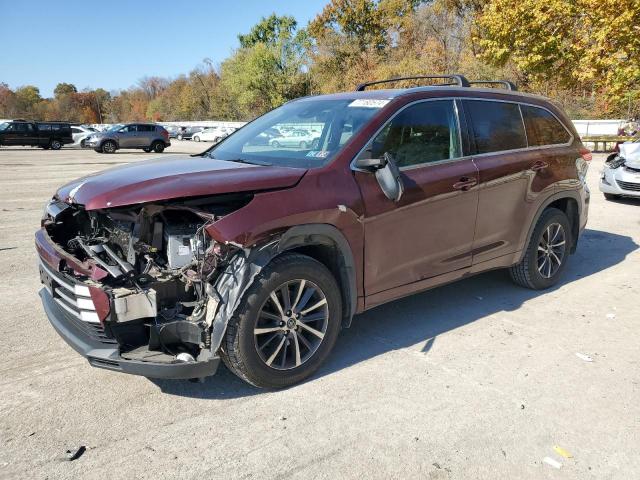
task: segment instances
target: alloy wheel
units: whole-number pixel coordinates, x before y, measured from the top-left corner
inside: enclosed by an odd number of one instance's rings
[[[323,342],[329,322],[329,310],[325,294],[318,286],[309,280],[295,279],[284,283],[272,291],[261,307],[254,329],[255,348],[261,360],[269,367],[278,370],[288,370],[298,367],[308,361],[315,353]]]
[[[538,271],[543,278],[550,278],[554,276],[562,264],[566,250],[566,236],[565,231],[562,225],[558,223],[552,223],[543,231],[537,251],[537,265]]]

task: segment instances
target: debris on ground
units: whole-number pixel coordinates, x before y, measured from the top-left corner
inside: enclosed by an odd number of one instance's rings
[[[554,468],[559,469],[562,467],[562,463],[550,457],[544,457],[543,459],[543,463],[545,463],[553,467]]]
[[[81,446],[76,449],[72,450],[67,450],[66,453],[66,460],[71,461],[73,461],[79,458],[84,454],[86,450],[86,446]]]
[[[614,313],[608,313],[607,315],[606,313],[606,318],[611,320],[616,318],[616,314]]]
[[[555,452],[562,456],[563,457],[568,459],[569,458],[573,458],[573,455],[569,452],[561,447],[557,445],[556,444],[553,448]]]
[[[586,362],[592,362],[594,361],[592,357],[588,356],[588,355],[577,352],[576,351],[576,356],[582,360]]]

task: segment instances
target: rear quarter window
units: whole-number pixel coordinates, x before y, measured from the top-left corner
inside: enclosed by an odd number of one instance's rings
[[[463,104],[471,123],[471,131],[472,137],[475,142],[476,154],[479,154],[526,148],[527,142],[524,126],[518,105],[514,103],[479,100],[465,100]]]
[[[566,144],[570,140],[571,136],[567,130],[557,118],[552,113],[545,109],[526,105],[521,105],[529,146],[541,146],[562,144]]]

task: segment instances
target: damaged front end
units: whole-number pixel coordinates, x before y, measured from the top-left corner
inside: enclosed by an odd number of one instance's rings
[[[219,338],[211,338],[221,298],[230,294],[218,291],[223,278],[239,268],[244,272],[249,253],[236,245],[217,242],[207,234],[207,228],[226,215],[248,204],[252,194],[223,194],[209,198],[87,211],[82,206],[53,199],[48,205],[35,241],[40,257],[41,278],[46,288],[41,294],[48,316],[58,332],[94,366],[152,377],[167,378],[195,378],[214,374],[218,365]]]

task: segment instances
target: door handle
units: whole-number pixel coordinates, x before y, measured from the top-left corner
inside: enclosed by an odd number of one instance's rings
[[[549,165],[547,162],[543,161],[537,161],[531,166],[531,170],[534,171],[540,171],[546,169]]]
[[[477,180],[474,178],[472,178],[464,176],[457,182],[453,184],[453,188],[459,190],[466,191],[470,189],[472,187],[477,184]]]

